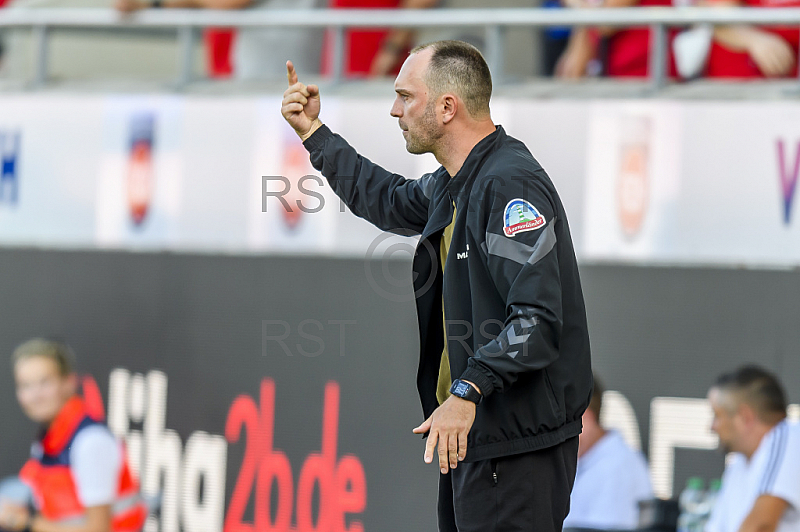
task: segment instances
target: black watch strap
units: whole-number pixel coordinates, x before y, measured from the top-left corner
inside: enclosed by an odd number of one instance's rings
[[[471,384],[461,380],[462,379],[455,379],[452,384],[450,390],[451,394],[474,403],[477,405],[482,401],[482,395]]]

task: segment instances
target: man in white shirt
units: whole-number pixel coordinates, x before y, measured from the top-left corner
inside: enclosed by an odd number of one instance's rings
[[[638,525],[638,501],[652,498],[653,494],[646,461],[641,453],[630,448],[618,432],[604,429],[600,423],[603,388],[595,375],[592,397],[588,408],[583,415],[583,431],[580,435],[576,478],[571,496],[570,511],[564,523],[564,528],[633,529]]]
[[[786,422],[786,399],[783,389],[775,376],[757,366],[745,366],[731,373],[722,375],[707,394],[714,412],[712,430],[718,434],[721,449],[734,454],[729,458],[722,480],[722,487],[705,532],[800,532],[800,426]]]

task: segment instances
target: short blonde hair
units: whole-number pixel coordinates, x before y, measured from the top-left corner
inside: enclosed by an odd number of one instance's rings
[[[33,338],[19,345],[14,351],[11,358],[12,366],[16,367],[17,363],[24,360],[28,360],[37,357],[43,357],[53,360],[56,364],[60,375],[64,377],[75,373],[75,356],[73,352],[66,344],[57,341],[40,338]]]

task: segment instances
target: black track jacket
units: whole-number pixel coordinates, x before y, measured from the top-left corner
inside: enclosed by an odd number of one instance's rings
[[[352,212],[386,231],[421,235],[413,261],[414,283],[420,339],[420,355],[417,384],[425,419],[437,408],[436,389],[443,344],[442,300],[446,320],[450,375],[474,382],[484,395],[468,438],[466,461],[470,462],[551,447],[581,432],[581,417],[589,402],[592,386],[588,330],[579,275],[565,212],[553,183],[522,142],[508,136],[500,125],[473,148],[458,173],[451,178],[443,167],[414,181],[392,173],[359,155],[344,139],[323,126],[304,142],[313,166],[322,173]],[[443,276],[439,260],[440,237],[453,216],[453,201],[456,206],[456,218]]]

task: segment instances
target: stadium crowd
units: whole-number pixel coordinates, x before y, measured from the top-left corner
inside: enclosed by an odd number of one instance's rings
[[[800,30],[795,27],[761,27],[738,25],[734,26],[675,28],[669,32],[669,56],[667,60],[670,76],[683,79],[700,77],[749,79],[797,76]],[[542,75],[569,79],[603,75],[611,77],[645,77],[648,73],[650,30],[646,28],[587,27],[546,29],[541,35]],[[212,31],[207,37],[209,74],[220,77],[229,72],[240,78],[263,77],[282,70],[287,51],[301,52],[297,64],[302,70],[330,72],[332,35],[310,30],[248,30],[235,34],[229,30],[222,36]],[[443,39],[457,39],[466,41],[482,49],[482,36],[465,34],[462,30],[437,29],[433,30],[348,30],[345,35],[347,55],[344,74],[352,78],[396,75],[406,53],[413,45]],[[470,0],[331,0],[324,6],[317,0],[299,2],[274,0],[115,0],[115,7],[124,12],[151,7],[195,7],[225,9],[276,9],[326,7],[338,9],[435,9],[488,7],[485,2]],[[721,7],[740,5],[756,8],[800,7],[800,0],[547,0],[543,7],[568,9],[694,5]],[[491,7],[534,7],[510,0]],[[233,61],[227,58],[233,40]]]
[[[797,27],[783,26],[759,27],[748,25],[710,27],[702,25],[688,28],[672,28],[668,33],[668,74],[672,79],[686,80],[700,77],[738,79],[797,77],[800,31]],[[204,34],[206,75],[213,78],[260,79],[280,77],[286,57],[291,54],[300,69],[307,72],[330,73],[332,68],[333,33],[323,30],[210,28]],[[529,74],[569,79],[601,76],[638,79],[648,75],[650,32],[648,28],[564,27],[542,29],[530,53],[541,57],[535,72]],[[345,32],[344,76],[353,79],[396,75],[406,53],[415,45],[444,38],[464,40],[484,50],[482,32],[467,32],[457,29],[434,28],[420,30],[350,29]],[[488,7],[483,0],[113,0],[114,8],[124,13],[150,8],[246,9],[250,10],[332,8],[337,9],[439,9]],[[641,6],[699,5],[724,8],[735,4],[754,8],[799,7],[800,0],[544,0],[543,8],[580,9],[591,7],[611,8]],[[491,7],[533,7],[537,4],[511,0],[505,0]],[[34,5],[28,0],[0,0],[0,7]],[[3,39],[0,33],[0,66],[2,70]]]

